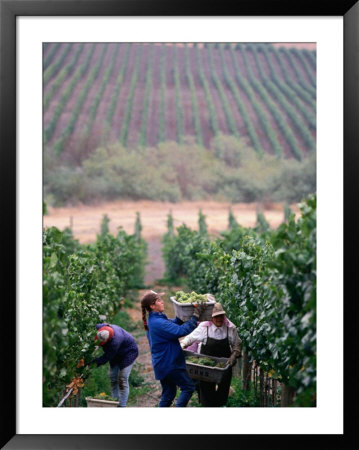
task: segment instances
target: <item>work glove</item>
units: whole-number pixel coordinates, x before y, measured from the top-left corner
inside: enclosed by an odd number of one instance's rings
[[[228,360],[228,364],[232,367],[236,364],[237,359],[237,355],[236,353],[232,353]]]
[[[193,304],[194,308],[193,316],[194,316],[199,320],[201,316],[204,312],[206,308],[206,304],[202,303],[197,303],[199,304]]]

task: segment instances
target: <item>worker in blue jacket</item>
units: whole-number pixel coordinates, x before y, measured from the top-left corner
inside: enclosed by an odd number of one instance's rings
[[[186,407],[195,389],[195,385],[187,373],[185,359],[184,355],[179,342],[179,338],[186,335],[192,331],[197,327],[197,322],[205,307],[204,303],[196,306],[194,314],[187,322],[183,323],[179,318],[169,319],[164,312],[164,303],[161,297],[164,293],[158,293],[151,291],[143,296],[141,303],[144,326],[146,330],[152,357],[152,363],[156,379],[160,381],[162,388],[162,393],[159,407],[167,407],[171,406],[177,392],[177,386],[181,391],[176,403],[176,407]],[[149,313],[147,321],[147,312]]]

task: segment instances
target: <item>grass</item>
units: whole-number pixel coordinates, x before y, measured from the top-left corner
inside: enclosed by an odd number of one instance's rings
[[[90,375],[85,382],[85,384],[82,390],[81,401],[81,406],[86,406],[86,402],[85,397],[93,397],[97,395],[102,392],[104,392],[108,395],[110,395],[110,384],[108,372],[109,368],[108,364],[99,367],[92,370]]]
[[[233,389],[233,394],[228,398],[227,402],[226,407],[259,407],[260,405],[253,386],[254,385],[250,381],[249,390],[243,390],[242,385],[242,381],[241,377],[234,377],[231,382],[231,386]]]

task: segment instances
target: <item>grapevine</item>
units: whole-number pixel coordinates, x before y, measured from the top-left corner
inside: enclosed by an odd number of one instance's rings
[[[204,294],[199,294],[193,291],[189,293],[185,293],[184,291],[177,291],[176,295],[175,296],[175,300],[180,303],[196,304],[197,303],[206,303],[207,301],[207,296]]]

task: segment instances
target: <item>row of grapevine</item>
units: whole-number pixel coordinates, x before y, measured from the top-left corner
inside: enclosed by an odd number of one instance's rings
[[[90,61],[93,55],[96,45],[92,44],[91,48],[90,48],[85,61],[77,70],[71,79],[70,83],[66,87],[63,91],[61,97],[58,102],[51,119],[45,127],[44,134],[44,138],[45,144],[50,141],[56,128],[57,122],[63,111],[74,89],[81,79],[86,73],[90,65]]]
[[[142,119],[139,140],[139,145],[144,147],[147,143],[147,131],[148,111],[149,107],[150,95],[152,84],[152,75],[153,71],[152,67],[153,57],[153,47],[151,47],[148,62],[146,76],[146,82],[144,100],[144,104],[142,114]]]
[[[316,61],[315,57],[313,58],[313,54],[307,50],[303,49],[299,50],[295,48],[290,48],[282,47],[276,48],[271,46],[273,51],[281,53],[293,71],[296,79],[300,85],[304,88],[315,98],[315,90],[311,84],[311,83],[307,81],[303,74],[310,70],[308,67],[307,60],[309,58],[312,66],[313,61],[315,65],[311,67],[313,68],[312,72],[316,70]],[[244,47],[246,51],[251,51],[255,47],[260,47],[264,44],[236,44],[235,48],[238,50]],[[315,80],[312,74],[308,75],[309,79]]]
[[[126,146],[128,137],[129,128],[132,112],[133,105],[133,101],[138,80],[139,69],[140,59],[141,61],[142,46],[139,46],[137,50],[136,61],[135,68],[131,80],[130,84],[130,88],[125,111],[124,118],[122,124],[120,137],[120,141],[123,146]]]
[[[229,129],[232,135],[239,139],[239,133],[235,124],[228,100],[219,77],[217,75],[213,60],[212,46],[209,46],[209,59],[212,79],[215,86],[219,94],[223,107]]]
[[[60,71],[63,66],[65,60],[67,56],[70,52],[73,46],[73,44],[69,43],[64,48],[61,54],[59,59],[54,63],[47,67],[45,71],[44,70],[43,81],[45,85],[55,74],[56,74]]]
[[[315,55],[311,52],[297,54],[282,48],[278,49],[271,45],[245,44],[212,44],[173,46],[150,44],[153,62],[159,58],[161,62],[151,68],[147,65],[146,77],[139,77],[137,72],[144,59],[140,49],[145,44],[118,44],[118,51],[114,50],[107,67],[101,69],[105,75],[96,82],[96,98],[92,104],[90,114],[83,107],[79,112],[81,118],[70,133],[82,138],[90,137],[96,117],[96,131],[104,143],[117,136],[123,146],[129,145],[127,137],[138,134],[137,145],[144,146],[149,142],[153,143],[164,142],[166,138],[166,121],[176,122],[177,142],[183,142],[185,113],[192,117],[193,131],[197,143],[208,146],[212,138],[224,133],[247,138],[260,154],[261,150],[272,152],[280,157],[284,155],[301,159],[306,150],[314,149],[316,124],[315,109],[315,87],[309,79],[308,71],[315,77]],[[69,109],[74,110],[74,104],[78,104],[79,84],[84,78],[86,63],[84,49],[88,55],[91,44],[79,44],[70,51],[66,44],[56,47],[53,43],[45,52],[47,61],[51,54],[53,59],[44,72],[44,138],[46,146],[53,148],[56,143],[54,135],[58,120],[63,118]],[[143,109],[140,121],[130,120],[134,109]],[[121,67],[117,79],[110,74],[115,66]],[[166,90],[174,81],[174,94],[171,98]],[[158,120],[151,120],[150,126],[148,119],[159,108]],[[96,58],[92,58],[90,64],[98,64],[100,53],[96,51]],[[143,97],[135,95],[139,86],[146,93]],[[166,107],[174,98],[175,110]],[[270,69],[267,75],[263,69],[263,64]],[[62,70],[54,71],[62,61]],[[53,95],[62,89],[61,97]],[[183,102],[183,98],[191,98],[190,102]],[[139,121],[141,129],[134,131]],[[183,82],[179,74],[183,71],[184,75]],[[76,140],[67,142],[72,146]],[[114,93],[107,96],[109,89]],[[160,80],[159,84],[150,80]],[[58,142],[56,148],[63,147]],[[101,117],[96,113],[101,110]]]
[[[95,325],[105,319],[110,321],[112,316],[122,307],[124,297],[130,289],[142,287],[143,279],[146,244],[138,234],[129,235],[120,229],[115,237],[103,228],[94,244],[82,245],[75,241],[70,228],[61,231],[51,226],[43,231],[43,398],[43,406],[56,406],[66,385],[81,374],[85,378],[89,374],[90,368],[80,369],[76,366],[82,358],[87,363],[92,360],[95,348],[94,337],[96,330]]]
[[[308,149],[312,150],[315,146],[315,142],[306,124],[304,124],[302,120],[293,108],[291,104],[287,99],[270,79],[266,77],[262,66],[257,53],[256,49],[252,47],[252,50],[257,66],[262,81],[267,90],[283,109],[292,122],[293,126],[297,129],[305,144]]]
[[[56,53],[60,47],[60,43],[58,42],[51,46],[51,47],[49,51],[47,51],[47,46],[48,48],[49,44],[44,44],[43,51],[44,55],[43,60],[43,70],[46,70],[47,68],[51,63],[56,54]],[[46,52],[46,56],[45,54]]]
[[[176,108],[176,119],[177,141],[181,145],[183,142],[183,138],[184,134],[183,127],[183,114],[181,102],[181,94],[180,77],[178,68],[177,57],[177,47],[174,48],[174,65],[173,72],[175,88]]]
[[[291,128],[285,121],[282,114],[278,108],[276,103],[271,99],[266,89],[258,80],[254,75],[250,66],[248,62],[246,54],[243,47],[241,47],[241,50],[243,58],[246,62],[246,68],[248,75],[249,81],[258,94],[260,95],[265,104],[271,112],[273,117],[277,123],[278,127],[286,139],[292,151],[294,156],[299,160],[301,159],[302,153],[294,134]]]
[[[166,45],[162,44],[161,52],[160,75],[160,81],[161,85],[160,90],[160,108],[159,131],[159,135],[158,142],[164,142],[166,138],[165,125],[165,114],[166,92],[166,67],[165,50],[165,46]]]
[[[50,102],[53,96],[59,89],[63,84],[66,79],[73,71],[84,48],[84,44],[80,44],[77,49],[72,59],[64,68],[59,71],[57,76],[44,96],[44,111],[48,108]]]
[[[299,49],[294,48],[290,50],[293,52],[292,53],[300,60],[304,68],[308,78],[309,78],[310,82],[315,89],[316,85],[316,80],[314,76],[313,75],[313,71],[310,69],[309,64],[306,59],[302,53],[297,50]]]
[[[246,79],[241,72],[237,62],[236,55],[232,47],[230,49],[233,63],[235,70],[236,80],[238,84],[246,94],[250,101],[252,106],[256,113],[258,117],[264,132],[270,142],[275,155],[281,157],[284,153],[284,151],[278,140],[276,135],[269,121],[269,119],[265,111],[257,100],[255,96],[254,90],[252,89],[251,85]]]
[[[111,58],[111,62],[108,67],[103,76],[100,87],[94,99],[90,108],[89,115],[87,122],[84,127],[84,133],[90,133],[92,125],[96,117],[97,111],[102,98],[104,92],[113,73],[116,61],[116,57],[118,53],[120,48],[118,43],[115,52],[115,57]]]
[[[280,50],[284,56],[288,59],[290,66],[294,72],[299,84],[314,98],[316,97],[316,91],[313,86],[307,83],[294,58],[294,57],[293,53],[289,50],[285,48],[281,48]]]
[[[222,237],[212,238],[205,233],[192,230],[184,225],[177,228],[176,233],[165,235],[163,253],[166,264],[166,275],[169,280],[178,281],[178,276],[184,277],[187,289],[202,293],[211,292],[224,307],[228,317],[237,327],[243,344],[243,348],[250,361],[254,361],[270,376],[296,392],[295,406],[315,406],[316,402],[316,197],[311,195],[300,204],[301,214],[297,220],[293,214],[275,230],[271,230],[263,215],[254,228],[245,228],[232,222],[232,228],[222,233]]]
[[[216,114],[212,97],[210,88],[203,71],[201,59],[201,52],[198,46],[196,49],[197,54],[198,74],[200,80],[203,88],[205,92],[206,101],[209,114],[209,120],[212,131],[215,137],[219,135],[219,128]]]
[[[101,70],[102,64],[108,47],[105,45],[102,49],[101,54],[99,60],[95,66],[91,70],[78,96],[67,125],[63,130],[59,138],[54,145],[54,149],[55,153],[59,154],[63,151],[65,143],[68,138],[73,132],[77,121],[81,111],[82,106],[87,98],[89,91],[93,85]]]
[[[220,52],[221,60],[224,76],[225,81],[230,89],[236,102],[238,108],[245,123],[250,140],[254,148],[260,156],[264,153],[264,152],[257,135],[255,128],[249,115],[246,106],[242,100],[236,84],[229,74],[224,58],[223,49],[220,45]]]
[[[284,78],[285,84],[291,88],[300,99],[310,106],[311,109],[314,113],[316,110],[316,103],[312,96],[305,90],[301,88],[298,84],[294,82],[292,78],[288,72],[285,65],[283,53],[279,51],[273,50],[275,49],[270,49],[270,51],[275,58],[280,68]],[[276,83],[279,77],[273,74],[273,81]]]
[[[117,78],[116,84],[114,90],[108,109],[106,117],[106,127],[108,131],[111,126],[115,110],[117,105],[117,102],[124,79],[128,63],[128,59],[130,50],[130,44],[127,44],[125,53],[119,74]]]
[[[315,114],[308,109],[297,95],[297,92],[292,89],[292,85],[290,84],[283,83],[276,73],[272,59],[270,53],[264,45],[261,49],[266,59],[266,61],[270,70],[270,77],[271,79],[286,97],[297,109],[305,119],[311,130],[316,130],[316,119]]]
[[[316,70],[316,66],[317,62],[316,61],[316,57],[315,52],[304,49],[303,53],[306,57],[309,62],[309,64],[312,69],[312,70]]]
[[[193,119],[195,132],[196,136],[196,140],[199,145],[203,145],[203,140],[199,112],[198,107],[198,103],[196,97],[196,91],[191,71],[189,60],[189,54],[187,44],[184,51],[186,51],[185,56],[186,59],[185,64],[185,68],[186,78],[188,85],[190,89],[192,106]]]

